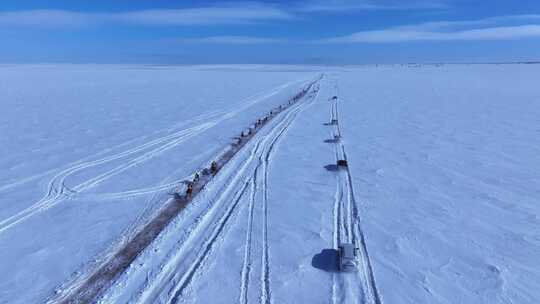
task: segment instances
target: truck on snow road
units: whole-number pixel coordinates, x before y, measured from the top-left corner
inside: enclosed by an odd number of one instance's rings
[[[339,270],[343,272],[352,272],[357,271],[357,261],[359,249],[355,247],[353,243],[344,243],[339,246],[338,251],[338,256]]]

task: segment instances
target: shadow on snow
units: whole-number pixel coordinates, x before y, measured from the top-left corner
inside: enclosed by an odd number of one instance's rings
[[[313,267],[327,272],[339,272],[338,265],[338,251],[335,249],[324,249],[319,253],[314,255],[312,259],[312,263],[311,263]]]

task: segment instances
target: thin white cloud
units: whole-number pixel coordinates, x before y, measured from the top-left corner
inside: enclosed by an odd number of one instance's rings
[[[76,12],[57,10],[31,10],[29,11],[16,11],[0,12],[0,26],[4,27],[9,26],[30,26],[45,27],[54,26],[77,25],[84,25],[89,23],[97,17],[94,15]]]
[[[521,23],[535,22],[540,21],[540,15],[529,14],[527,15],[519,15],[499,16],[486,18],[475,20],[449,21],[436,21],[423,23],[415,25],[404,26],[398,27],[404,29],[415,29],[439,31],[452,30],[467,29],[473,27],[477,27],[482,26],[486,27],[491,25],[512,24],[518,23],[517,26]]]
[[[311,0],[300,5],[298,9],[301,11],[310,12],[339,12],[359,10],[396,10],[419,9],[445,9],[449,7],[446,1],[439,0],[425,1],[421,0],[405,1],[394,1],[354,0]]]
[[[517,15],[515,16],[506,16],[494,17],[476,20],[464,21],[439,21],[389,28],[380,30],[362,31],[347,35],[323,40],[318,42],[331,43],[388,43],[422,41],[448,41],[481,40],[505,40],[535,37],[540,37],[540,25],[534,22],[540,20],[540,15]]]
[[[276,20],[291,19],[294,17],[286,12],[277,8],[259,5],[251,5],[244,7],[222,7],[196,8],[172,10],[151,10],[131,12],[116,14],[109,14],[109,18],[134,23],[166,25],[212,24],[229,24],[250,23],[267,20]]]
[[[298,18],[297,13],[304,12],[329,11],[340,12],[355,10],[421,9],[432,8],[446,8],[445,0],[410,0],[406,2],[397,0],[308,0],[299,4],[281,5],[271,5],[260,2],[237,2],[227,5],[185,8],[181,9],[156,9],[119,12],[80,12],[76,11],[44,9],[36,10],[0,11],[0,26],[58,27],[69,26],[99,25],[106,23],[121,23],[151,25],[195,25],[218,24],[248,24],[258,22],[293,19]]]
[[[331,43],[390,43],[401,42],[424,41],[481,40],[506,40],[533,37],[540,37],[540,25],[520,25],[522,26],[499,27],[466,30],[453,32],[435,32],[414,30],[394,29],[360,32],[347,36],[329,39],[324,41]]]
[[[224,24],[245,24],[275,20],[285,20],[295,18],[290,13],[272,6],[253,4],[243,4],[245,5],[214,7],[210,7],[179,9],[162,9],[119,12],[110,12],[90,13],[61,10],[39,10],[17,11],[0,12],[0,26],[20,26],[43,27],[98,25],[106,23],[120,23],[150,25],[201,25]]]
[[[290,41],[286,39],[278,39],[261,37],[243,36],[212,36],[208,37],[189,39],[182,39],[181,42],[188,43],[214,44],[266,44],[285,43]]]

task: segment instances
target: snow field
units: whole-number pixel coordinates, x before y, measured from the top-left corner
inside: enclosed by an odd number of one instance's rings
[[[201,194],[173,221],[99,300],[103,303],[539,303],[540,210],[537,203],[540,196],[540,128],[540,91],[534,82],[540,72],[539,65],[422,65],[418,66],[370,66],[327,68],[317,90],[270,121],[222,170]],[[167,193],[203,164],[207,164],[241,130],[270,109],[288,99],[319,72],[319,68],[254,66],[160,67],[92,66],[8,66],[0,76],[0,87],[7,88],[2,101],[6,109],[0,127],[0,143],[7,149],[0,151],[0,186],[0,271],[14,275],[0,280],[0,302],[21,303],[44,301],[56,287],[58,293],[66,292],[94,265],[131,234],[168,198]],[[358,273],[336,273],[335,249],[343,241],[354,242],[361,248]],[[348,169],[336,168],[337,159],[347,159]],[[28,80],[39,85],[28,91]],[[338,125],[327,124],[336,118]]]
[[[5,68],[1,74],[0,86],[7,88],[1,98],[6,110],[2,115],[0,140],[5,148],[0,153],[0,162],[7,170],[1,171],[0,245],[8,250],[0,250],[0,271],[14,274],[0,281],[1,299],[13,303],[37,302],[50,296],[55,288],[62,290],[64,284],[80,277],[134,233],[133,229],[151,215],[177,183],[206,163],[245,125],[298,90],[304,82],[316,76],[316,72],[262,73],[255,68],[215,70],[187,67],[90,66],[15,66]],[[16,117],[33,117],[26,125]],[[32,90],[28,90],[28,81],[36,84]],[[30,289],[34,292],[21,292]]]

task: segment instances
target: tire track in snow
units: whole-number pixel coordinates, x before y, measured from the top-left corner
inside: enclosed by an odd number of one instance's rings
[[[362,282],[363,303],[382,304],[382,303],[375,280],[369,254],[368,253],[364,235],[360,223],[360,215],[358,209],[358,204],[354,195],[354,189],[352,181],[352,176],[349,165],[345,170],[338,172],[338,180],[339,186],[347,192],[347,206],[345,215],[347,222],[346,234],[348,241],[354,244],[360,248],[360,260],[361,264],[356,276],[362,276],[358,279]],[[339,113],[337,100],[333,100],[331,104],[331,117],[337,121],[333,135],[340,139],[335,148],[336,154],[336,160],[341,159],[348,161],[348,159],[342,139],[342,134],[339,121]],[[354,294],[351,282],[347,282],[349,278],[345,278],[345,282],[346,292]],[[337,283],[334,279],[333,293],[332,300],[337,302]],[[337,81],[336,79],[336,90],[338,90]]]
[[[230,213],[235,210],[243,195],[247,186],[253,183],[251,179],[243,180],[244,173],[249,167],[252,162],[261,149],[262,140],[259,140],[247,159],[239,170],[235,170],[231,182],[225,185],[225,191],[219,191],[217,200],[213,204],[209,211],[204,213],[205,221],[207,226],[216,225],[212,217],[207,215],[212,211],[217,212],[217,206],[219,206],[221,201],[234,201],[229,207]],[[172,288],[170,293],[172,295],[167,302],[172,303],[176,303],[182,300],[183,293],[190,285],[197,271],[203,265],[215,243],[223,229],[218,231],[206,239],[202,248],[196,256],[193,262],[189,262],[187,269],[179,280]],[[181,254],[176,255],[174,263],[170,263],[175,269],[175,273],[180,273],[184,273],[179,266],[182,261],[189,259],[188,253],[184,254],[187,251],[184,245],[179,251]],[[238,183],[244,183],[242,195],[236,199],[228,200],[229,197],[228,192],[237,187]],[[204,225],[198,225],[195,230],[195,234],[189,233],[193,239],[186,243],[195,243],[197,237],[204,232]],[[224,227],[230,217],[226,213],[221,217],[227,219],[218,221],[218,227]],[[155,285],[152,288],[159,293],[159,286]],[[166,284],[169,282],[161,280],[162,284]],[[158,295],[155,293],[154,298],[153,303]],[[149,303],[147,298],[142,302]]]
[[[262,269],[261,274],[261,303],[265,304],[269,304],[271,302],[270,281],[269,253],[268,236],[268,155],[267,155],[264,162],[263,169],[263,174],[264,178],[263,183],[263,215],[262,246],[263,248],[261,260]],[[273,146],[272,144],[268,153],[270,154]],[[285,129],[278,135],[278,139],[279,138]]]
[[[245,183],[241,179],[255,155],[258,145],[250,153],[248,157],[241,167],[236,170],[236,174],[232,177],[229,184],[218,192],[222,194],[214,200],[201,214],[192,228],[188,230],[187,234],[183,240],[181,245],[176,249],[174,254],[169,258],[165,264],[161,266],[161,270],[156,276],[152,278],[152,283],[144,288],[135,302],[140,303],[152,303],[156,302],[160,294],[167,284],[174,281],[177,274],[182,273],[180,269],[190,252],[190,248],[192,244],[196,244],[197,238],[204,234],[205,228],[213,223],[213,219],[221,206],[235,186],[239,183]]]
[[[108,171],[79,184],[76,186],[71,188],[77,193],[87,190],[97,185],[113,176],[121,173],[129,169],[145,162],[173,148],[186,141],[186,140],[195,136],[214,126],[214,123],[205,123],[195,128],[186,135],[167,143],[160,147],[150,151]]]
[[[268,135],[259,140],[255,153],[258,155],[258,162],[250,181],[253,185],[254,189],[261,189],[263,197],[263,205],[265,200],[267,200],[267,175],[269,163],[276,144],[295,119],[298,114],[305,106],[304,102],[290,109],[286,115],[273,129]],[[267,222],[263,224],[263,250],[262,261],[261,282],[261,300],[264,303],[270,303],[269,276],[269,267],[267,233]],[[205,264],[201,262],[196,262],[194,267],[190,268],[189,275],[184,276],[185,280],[178,284],[174,291],[174,295],[170,301],[172,303],[177,303],[184,296],[183,291],[187,289],[193,278],[193,274],[198,270],[196,269]],[[240,300],[245,299],[246,303],[248,295],[247,292],[250,283],[249,274],[251,260],[244,260],[240,286]],[[245,256],[251,258],[251,235],[249,241],[246,240],[244,245],[246,249]],[[196,259],[198,261],[204,261],[210,251],[206,251]],[[262,169],[262,178],[257,179],[253,178],[258,175],[259,169]],[[248,226],[248,236],[252,233]],[[256,192],[252,194],[253,199],[256,194]],[[249,213],[254,212],[251,207]],[[309,99],[314,97],[305,97]]]
[[[277,139],[283,134],[285,130],[296,116],[296,113],[291,121],[280,132],[272,141],[270,144],[270,148],[268,148],[265,157],[259,155],[258,164],[253,175],[253,185],[250,202],[248,224],[245,245],[245,252],[242,270],[242,276],[240,298],[240,303],[248,303],[248,298],[249,278],[251,267],[251,242],[253,226],[254,201],[258,190],[261,190],[263,201],[263,251],[269,249],[264,240],[265,239],[267,226],[265,220],[266,216],[265,211],[265,206],[267,203],[268,164],[269,160],[269,156]],[[268,287],[265,281],[268,282],[267,275],[268,271],[264,271],[268,266],[264,253],[263,252],[261,264],[261,299],[264,291]],[[262,170],[262,178],[257,177]]]
[[[228,171],[232,171],[233,175],[224,183],[225,188],[218,191],[219,194],[218,201],[210,203],[197,219],[194,226],[189,229],[185,238],[181,243],[180,247],[176,249],[174,254],[168,258],[167,262],[159,268],[161,269],[151,280],[153,282],[146,286],[140,293],[136,302],[145,303],[155,302],[162,292],[163,288],[172,282],[176,281],[177,274],[187,272],[182,270],[183,267],[190,267],[195,265],[185,261],[190,259],[190,255],[193,251],[186,247],[190,245],[198,243],[197,238],[204,237],[205,227],[214,223],[213,219],[216,217],[217,209],[217,205],[223,205],[220,201],[226,200],[227,193],[231,191],[233,185],[237,185],[239,180],[243,175],[245,170],[249,167],[256,155],[260,153],[258,146],[250,152],[251,153],[247,160],[244,160],[240,168],[229,168],[225,167],[219,172]],[[187,288],[192,280],[193,276],[188,278],[184,276],[184,280],[189,281],[185,284],[178,284],[171,290],[170,294],[182,296],[182,291]],[[213,251],[211,250],[194,258],[203,262],[197,263],[195,269],[204,265],[205,255]],[[175,300],[179,296],[173,296],[169,301]],[[289,110],[286,117],[289,117],[291,108]],[[256,146],[262,144],[260,139]],[[271,132],[275,132],[276,127],[274,127]],[[314,84],[310,84],[310,89]]]
[[[221,205],[218,202],[207,208],[208,212],[203,212],[201,219],[196,221],[195,229],[191,230],[188,234],[188,239],[185,243],[189,242],[191,237],[199,234],[192,232],[196,230],[201,230],[205,228],[204,225],[199,225],[199,223],[213,224],[209,219],[208,213],[216,213],[216,206]],[[88,299],[89,298],[87,290],[83,288],[79,294],[77,290],[86,282],[82,279],[82,283],[78,283],[68,286],[68,293],[63,295],[62,300],[72,296],[76,302],[78,298]],[[179,273],[178,271],[169,265],[165,265],[162,272],[159,273],[158,282],[168,282],[174,279],[175,274]],[[156,286],[155,284],[150,286],[150,291],[143,290],[141,297],[144,301],[150,301],[155,302],[155,298],[159,295],[155,293]],[[98,267],[98,271],[101,270],[107,272],[108,265],[116,263],[116,260],[108,260],[108,263]],[[249,159],[254,158],[254,153],[252,152],[247,162],[239,171],[240,172],[244,171],[244,170],[250,162]],[[234,189],[226,183],[226,189],[220,193],[228,193]],[[239,179],[242,175],[240,174],[236,174],[233,179]],[[175,255],[173,259],[181,258],[181,255]],[[93,289],[90,289],[90,293],[99,292]],[[165,285],[161,284],[157,287]],[[58,300],[52,302],[60,302]],[[238,183],[232,183],[235,185]],[[169,212],[166,209],[165,212]],[[101,288],[98,285],[97,288]]]
[[[288,129],[298,114],[303,109],[299,107],[294,113],[293,117],[289,120],[285,126],[272,141],[264,158],[263,167],[263,181],[262,185],[263,199],[263,244],[262,267],[262,273],[261,277],[262,283],[261,303],[271,303],[270,278],[269,252],[268,233],[268,181],[270,162],[274,152],[274,148],[279,144],[279,141]],[[314,101],[314,97],[311,97]]]
[[[359,244],[362,266],[362,270],[367,289],[365,294],[370,302],[376,304],[382,304],[382,302],[375,279],[373,269],[365,240],[365,236],[361,228],[360,221],[361,221],[356,200],[354,196],[354,188],[352,182],[352,177],[349,167],[346,171],[347,179],[347,187],[349,191],[351,205],[353,206],[352,211],[352,217],[354,217],[354,227],[352,233],[354,244]],[[347,161],[347,157],[344,146],[342,146],[344,157]]]
[[[114,200],[125,199],[148,194],[153,194],[151,199],[155,199],[156,194],[162,193],[166,191],[170,191],[176,188],[185,181],[192,178],[192,174],[178,178],[178,175],[182,168],[174,170],[174,171],[155,186],[139,188],[125,191],[104,193],[90,194],[77,194],[77,198],[81,198],[99,200]],[[210,150],[199,154],[192,159],[188,160],[185,164],[200,163],[210,163],[211,160],[216,151],[214,150]]]
[[[333,209],[333,248],[336,249],[338,248],[342,241],[343,221],[342,209],[343,193],[343,189],[340,176],[338,173],[335,178],[336,178],[336,191],[334,196]],[[337,273],[332,273],[332,290],[331,301],[333,304],[337,304],[339,301],[338,296],[341,292],[342,287],[339,280]],[[335,113],[335,107],[332,101],[329,111],[331,123],[337,119]],[[333,129],[330,133],[331,138],[335,140],[338,135]],[[339,159],[339,155],[338,150],[334,147],[334,156],[336,160]]]
[[[240,106],[234,110],[230,111],[217,111],[201,115],[193,120],[205,120],[212,118],[213,120],[155,139],[141,145],[110,156],[104,157],[100,159],[78,163],[59,172],[49,181],[47,193],[37,202],[17,213],[0,221],[0,234],[31,217],[52,207],[66,199],[71,198],[78,193],[88,190],[109,179],[114,176],[145,162],[160,154],[165,152],[177,146],[181,143],[201,133],[223,121],[233,117],[237,114],[261,101],[266,99],[278,93],[284,89],[298,83],[304,82],[307,80],[296,80],[284,84],[272,89],[268,92],[261,92],[244,99],[248,102],[242,102]],[[67,178],[81,171],[124,158],[145,150],[149,148],[163,143],[163,145],[110,170],[89,179],[69,188],[66,185]],[[22,184],[16,182],[1,187],[7,189]],[[142,194],[137,192],[127,193],[133,195]],[[29,178],[26,180],[33,180],[33,178]],[[184,121],[181,125],[186,125]]]
[[[198,115],[191,119],[185,120],[170,127],[155,131],[151,134],[167,133],[171,132],[176,133],[178,128],[190,125],[201,121],[212,120],[218,117],[223,116],[230,117],[254,105],[262,100],[279,92],[286,88],[299,83],[305,82],[308,80],[294,80],[271,89],[269,91],[265,90],[254,94],[242,100],[237,104],[230,107],[236,109],[232,111],[224,109],[209,112]],[[63,169],[52,169],[15,180],[10,181],[6,184],[0,185],[0,192],[2,192],[25,184],[34,180],[39,179],[55,172],[69,169],[88,160],[110,152],[137,141],[140,140],[145,139],[153,135],[143,135],[106,149],[105,149],[94,154],[72,162],[66,165],[67,168]],[[167,136],[157,138],[156,140],[164,139]]]
[[[342,193],[341,188],[339,182],[336,185],[336,192],[334,196],[333,213],[333,248],[337,248],[341,242],[340,229],[341,225],[340,222],[341,214],[340,205],[341,207]],[[337,295],[338,291],[337,274],[333,272],[332,277],[332,303],[338,303]]]
[[[123,231],[108,248],[109,248],[95,258],[95,262],[85,268],[90,269],[96,268],[95,265],[99,265],[100,263],[109,259],[125,245],[129,240],[134,238],[149,222],[153,218],[157,216],[158,206],[156,202],[160,200],[166,200],[165,195],[170,195],[163,192],[166,190],[170,190],[178,186],[178,183],[192,177],[191,175],[172,182],[167,182],[177,176],[181,168],[175,170],[169,175],[161,181],[161,185],[168,186],[166,187],[158,186],[130,191],[101,194],[95,196],[96,199],[125,199],[134,196],[143,195],[143,193],[152,194],[151,197],[147,198],[144,203],[145,207],[138,214],[132,225],[126,227]],[[200,155],[202,156],[189,161],[191,163],[208,156],[206,152]],[[92,196],[84,196],[88,199],[92,199]],[[208,158],[204,163],[210,162]],[[86,274],[83,270],[82,274]],[[135,191],[137,193],[132,195]]]
[[[229,219],[233,213],[236,209],[244,194],[251,182],[246,182],[239,192],[235,196],[234,203],[230,206],[228,210],[220,221],[210,237],[207,241],[203,246],[204,250],[202,252],[198,257],[194,263],[192,263],[186,274],[182,278],[178,285],[178,289],[175,291],[174,295],[169,303],[175,304],[178,302],[184,290],[191,282],[197,270],[202,264],[208,256],[208,253],[212,250],[213,246],[220,234],[223,230]]]
[[[344,181],[342,175],[338,173],[337,177],[338,187],[340,189],[339,212],[340,221],[341,225],[339,227],[340,235],[343,234],[343,238],[348,242],[354,242],[352,232],[352,222],[350,198],[350,191],[344,191],[348,188],[343,186]],[[341,138],[342,136],[338,116],[337,101],[332,101],[331,108],[332,120],[337,122],[334,129],[331,133],[332,138],[339,139],[338,145],[342,146]],[[345,159],[343,154],[336,146],[335,151],[335,160]],[[343,197],[345,192],[347,193],[347,204],[346,206]]]
[[[169,283],[175,280],[175,275],[181,272],[182,261],[188,260],[190,252],[186,245],[196,243],[197,238],[204,234],[205,227],[213,223],[213,219],[218,211],[218,206],[222,205],[222,201],[227,200],[228,194],[240,181],[244,173],[255,158],[259,150],[262,141],[259,141],[251,151],[247,159],[243,161],[241,167],[234,171],[233,175],[223,189],[220,189],[218,197],[207,209],[203,211],[199,221],[197,221],[195,227],[189,230],[188,234],[181,245],[163,267],[162,271],[159,272],[153,283],[146,287],[142,292],[137,302],[142,303],[152,303],[156,301],[160,294],[162,289]],[[178,291],[174,289],[179,287],[177,283],[172,292],[174,296]],[[182,290],[188,286],[188,284],[179,284],[183,285]],[[197,258],[200,259],[204,258],[204,255]],[[168,300],[172,301],[174,297]]]
[[[0,221],[0,234],[14,226],[35,215],[53,207],[64,200],[75,194],[89,189],[113,176],[138,165],[162,153],[175,147],[186,140],[196,135],[209,128],[203,125],[199,130],[191,131],[169,143],[150,151],[115,168],[83,182],[69,189],[69,195],[66,191],[65,181],[67,177],[84,169],[99,165],[135,153],[131,151],[121,153],[121,156],[115,156],[113,157],[81,164],[61,172],[54,177],[49,184],[49,189],[45,197],[29,207],[7,218]],[[138,149],[137,152],[145,149]]]
[[[313,103],[313,101],[317,98],[319,90],[318,85],[314,90],[313,95],[306,97],[312,102],[304,104],[302,108],[298,108],[291,119],[287,124],[272,141],[264,158],[263,167],[263,213],[263,246],[261,280],[261,303],[268,304],[272,302],[271,298],[270,277],[270,271],[269,250],[270,246],[268,240],[268,179],[271,160],[274,154],[275,149],[279,144],[280,140],[294,121],[297,115],[306,107]]]
[[[241,275],[241,283],[240,292],[239,303],[244,304],[248,304],[248,296],[249,280],[251,269],[251,242],[253,225],[254,209],[255,200],[257,188],[257,170],[253,176],[253,180],[250,195],[250,199],[248,213],[248,224],[246,232],[246,237],[245,246],[244,257]]]

